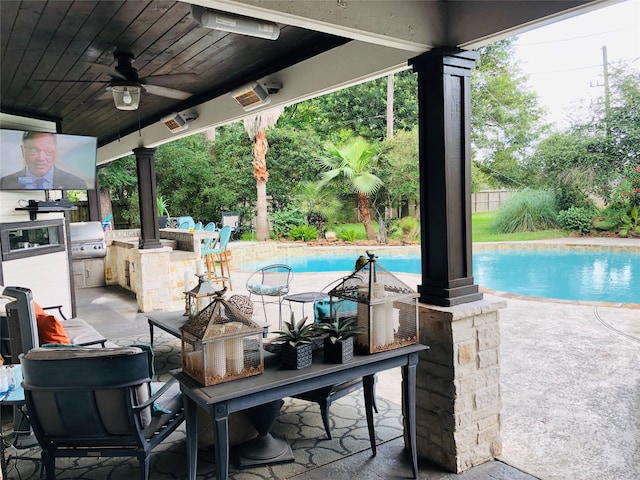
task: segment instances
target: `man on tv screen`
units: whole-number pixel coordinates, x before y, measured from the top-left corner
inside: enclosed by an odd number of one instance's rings
[[[60,189],[87,190],[87,182],[79,177],[56,167],[57,147],[56,138],[54,134],[43,132],[32,132],[28,131],[23,133],[21,148],[24,169],[0,178],[0,189],[28,189],[47,190]]]

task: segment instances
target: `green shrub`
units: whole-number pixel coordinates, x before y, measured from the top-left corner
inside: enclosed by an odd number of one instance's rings
[[[308,225],[300,225],[292,228],[289,233],[289,238],[292,240],[301,240],[303,241],[314,240],[318,238],[318,231],[316,227]]]
[[[419,220],[414,217],[407,216],[400,219],[398,225],[402,233],[402,239],[406,241],[412,242],[418,238],[420,234],[420,224]]]
[[[526,189],[516,193],[505,201],[492,222],[492,228],[499,233],[532,232],[539,230],[550,229],[556,226],[556,220],[557,215],[555,198],[552,192],[545,190],[537,190]]]
[[[640,218],[639,214],[640,206],[640,166],[633,165],[625,168],[620,178],[614,183],[612,188],[603,187],[603,192],[605,192],[605,197],[609,203],[602,213],[605,218],[597,223],[597,228],[610,230],[615,231],[621,236],[626,237],[631,235],[636,236],[640,236]]]
[[[636,236],[640,236],[640,219],[639,208],[635,206],[628,209],[627,213],[622,217],[622,223],[619,228],[618,232],[621,236],[626,237],[631,235]]]
[[[337,235],[340,239],[344,241],[351,242],[355,241],[356,235],[356,234],[355,230],[345,230],[347,229],[343,230]]]
[[[298,226],[306,225],[307,222],[304,214],[298,210],[293,208],[286,208],[272,213],[270,216],[272,230],[276,237],[276,238],[289,237],[292,228]]]
[[[560,212],[557,217],[557,222],[563,229],[578,232],[581,234],[586,234],[590,232],[592,228],[593,211],[589,208],[574,206]]]

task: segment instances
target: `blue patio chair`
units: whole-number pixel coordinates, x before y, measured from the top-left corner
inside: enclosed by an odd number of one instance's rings
[[[113,217],[113,215],[114,214],[110,213],[103,219],[102,223],[102,227],[103,231],[107,231],[111,229],[111,221]]]
[[[214,247],[207,251],[207,265],[209,269],[209,260],[211,263],[211,267],[209,270],[209,279],[215,282],[221,282],[224,288],[228,280],[229,284],[229,288],[232,289],[232,284],[230,274],[229,254],[228,253],[227,248],[231,235],[232,230],[230,226],[225,226],[219,230],[218,242]],[[220,275],[217,275],[215,271],[215,264],[216,262],[220,264]]]
[[[202,230],[203,228],[203,223],[201,222],[197,222],[196,224],[195,222],[194,230]]]
[[[190,216],[180,216],[182,217],[178,217],[178,222],[179,228],[184,229],[195,229],[195,223],[192,217]],[[186,227],[182,226],[186,223]]]
[[[219,239],[211,237],[213,238],[206,238],[202,241],[201,248],[201,256],[204,257],[207,264],[207,269],[209,269],[209,257],[207,256],[213,255],[213,251],[217,244],[218,240]],[[202,231],[215,232],[216,228],[216,224],[214,222],[210,222],[205,226]]]

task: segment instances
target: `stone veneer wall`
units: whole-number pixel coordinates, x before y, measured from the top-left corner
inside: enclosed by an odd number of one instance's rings
[[[397,247],[399,246],[367,246],[347,245],[325,246],[312,246],[302,243],[273,242],[255,243],[248,247],[240,243],[235,244],[232,242],[228,245],[232,256],[231,268],[237,268],[244,264],[256,262],[269,259],[285,259],[290,257],[316,255],[332,255],[353,252],[354,263],[359,256],[365,254],[365,250],[371,250],[378,254],[388,251],[398,253],[399,248],[404,253],[413,253],[420,254],[420,245]]]
[[[417,419],[417,445],[419,454],[453,472],[460,473],[472,467],[494,459],[502,451],[500,411],[501,407],[499,356],[500,335],[499,326],[499,309],[507,307],[505,301],[485,294],[483,300],[452,307],[442,307],[420,304],[419,323],[420,342],[431,348],[421,354],[417,369],[416,415]]]

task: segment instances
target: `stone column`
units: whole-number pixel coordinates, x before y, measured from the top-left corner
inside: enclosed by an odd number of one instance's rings
[[[452,307],[439,307],[419,304],[419,329],[420,341],[431,348],[422,354],[418,365],[416,394],[417,442],[418,454],[453,472],[460,473],[472,467],[494,459],[502,450],[500,419],[501,406],[499,356],[500,335],[499,326],[499,309],[506,307],[506,301],[485,294],[483,300]]]
[[[170,260],[171,249],[166,247],[161,249],[147,250],[141,249],[136,251],[138,259],[137,268],[140,269],[138,278],[140,283],[136,287],[136,298],[140,312],[147,312],[155,310],[171,310],[172,306],[172,269],[175,269]]]

